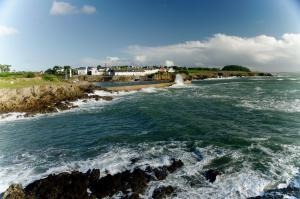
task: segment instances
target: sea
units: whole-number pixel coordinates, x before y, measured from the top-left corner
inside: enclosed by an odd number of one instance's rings
[[[194,81],[190,84],[180,82],[168,88],[148,88],[138,91],[111,93],[104,91],[95,91],[98,95],[113,96],[113,101],[77,101],[78,108],[66,111],[27,118],[19,117],[20,113],[13,113],[0,121],[0,193],[13,183],[19,183],[25,186],[34,181],[52,174],[75,170],[85,172],[89,169],[97,168],[101,170],[101,176],[105,176],[107,172],[113,174],[137,167],[144,168],[148,165],[155,167],[169,164],[172,158],[180,159],[185,163],[183,167],[163,180],[151,182],[142,197],[150,198],[154,189],[163,185],[170,185],[176,188],[172,198],[246,198],[263,194],[265,190],[286,187],[291,184],[300,187],[300,74],[279,73],[272,77],[251,77],[211,79]],[[215,169],[222,173],[214,183],[209,183],[202,174],[209,169]]]

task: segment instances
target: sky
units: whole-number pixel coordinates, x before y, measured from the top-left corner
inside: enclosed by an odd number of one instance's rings
[[[275,72],[288,71],[300,71],[300,0],[25,0],[0,0],[0,64],[11,64],[15,70],[28,70],[35,71],[44,70],[55,65],[87,66],[96,65],[175,65],[193,67],[218,67],[230,64],[237,64],[246,66],[254,70]]]

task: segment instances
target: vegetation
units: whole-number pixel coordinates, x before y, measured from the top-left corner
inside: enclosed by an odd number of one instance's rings
[[[1,72],[0,74],[0,78],[12,79],[17,78],[32,78],[36,76],[36,74],[32,72]]]
[[[240,71],[247,72],[251,72],[250,69],[247,68],[242,66],[236,65],[226,65],[228,66],[224,66],[222,69],[222,71]]]
[[[46,74],[45,73],[42,77],[43,80],[48,81],[54,82],[58,82],[59,80],[58,76]]]
[[[11,65],[6,65],[0,64],[0,72],[9,72],[11,67]]]

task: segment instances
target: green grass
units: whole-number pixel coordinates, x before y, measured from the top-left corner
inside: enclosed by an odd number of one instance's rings
[[[16,73],[0,73],[0,89],[9,89],[22,88],[34,86],[46,85],[57,84],[62,83],[61,78],[53,75],[46,75],[48,74],[42,75],[43,76],[30,72],[20,72]]]
[[[22,78],[33,78],[37,75],[35,73],[31,72],[0,72],[0,76],[1,80],[3,78],[9,79]]]

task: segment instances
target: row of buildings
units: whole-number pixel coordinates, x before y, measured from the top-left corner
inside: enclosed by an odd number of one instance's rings
[[[117,68],[101,67],[100,68],[94,67],[81,67],[74,70],[78,71],[77,72],[77,75],[97,75],[116,76],[146,76],[160,72],[168,72],[172,73],[176,71],[172,68],[160,67],[143,68],[139,67],[131,67],[121,68],[115,67]]]

